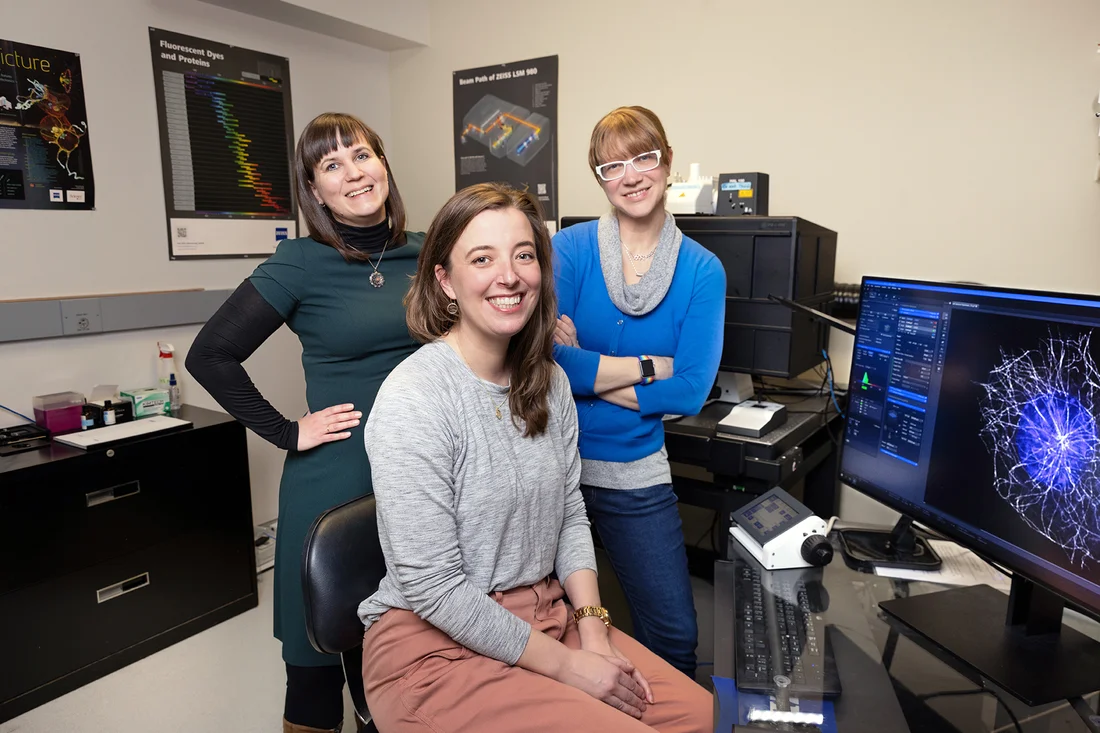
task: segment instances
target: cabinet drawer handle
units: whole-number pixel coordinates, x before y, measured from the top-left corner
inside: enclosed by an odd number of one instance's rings
[[[104,588],[97,591],[97,602],[102,603],[146,586],[150,583],[149,573],[146,572],[115,584]]]
[[[140,493],[140,482],[136,480],[112,487],[86,493],[86,507],[91,507]]]

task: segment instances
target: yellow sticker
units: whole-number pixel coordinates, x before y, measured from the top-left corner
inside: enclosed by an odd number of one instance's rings
[[[753,198],[753,189],[743,189],[738,191],[738,198]]]
[[[680,196],[681,198],[686,197],[686,192],[681,192]]]

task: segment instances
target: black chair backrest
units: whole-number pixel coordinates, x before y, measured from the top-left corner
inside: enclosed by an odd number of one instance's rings
[[[329,510],[316,519],[307,537],[303,552],[302,575],[307,633],[313,647],[324,653],[341,654],[362,644],[364,629],[356,611],[360,603],[375,592],[386,572],[385,562],[378,538],[375,500],[373,495],[366,495]]]

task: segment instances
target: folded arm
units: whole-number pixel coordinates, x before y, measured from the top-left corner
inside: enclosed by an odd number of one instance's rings
[[[679,337],[674,357],[675,373],[670,379],[657,381],[635,390],[640,414],[648,416],[669,414],[694,415],[700,411],[713,386],[722,351],[725,310],[726,281],[724,271],[716,259],[711,259],[699,271]]]

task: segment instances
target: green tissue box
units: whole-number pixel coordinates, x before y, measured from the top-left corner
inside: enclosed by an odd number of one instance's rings
[[[168,390],[156,388],[145,388],[135,390],[121,391],[119,396],[133,404],[133,417],[137,419],[157,415],[170,414],[170,403]]]

